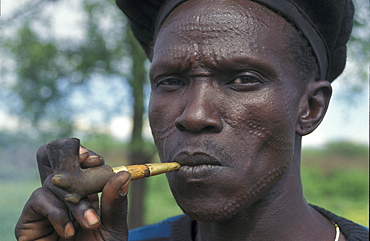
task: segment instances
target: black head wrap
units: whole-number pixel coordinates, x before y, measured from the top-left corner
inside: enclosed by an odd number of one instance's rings
[[[351,0],[252,0],[278,13],[292,23],[303,33],[311,47],[315,55],[318,62],[320,74],[320,78],[332,81],[340,75],[345,67],[346,57],[346,46],[352,29],[353,21],[354,8]],[[116,0],[118,6],[129,18],[134,34],[144,49],[148,57],[150,57],[151,47],[155,35],[171,11],[187,0]]]

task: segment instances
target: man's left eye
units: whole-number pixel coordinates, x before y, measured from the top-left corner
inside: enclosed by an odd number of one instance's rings
[[[253,90],[259,86],[264,82],[262,78],[260,76],[252,74],[247,74],[249,75],[238,75],[233,78],[227,84],[230,88],[239,91],[244,91]]]
[[[255,77],[251,76],[241,76],[236,78],[230,83],[235,84],[248,84],[261,83],[261,80]]]

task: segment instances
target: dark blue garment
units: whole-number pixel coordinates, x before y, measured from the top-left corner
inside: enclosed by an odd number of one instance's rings
[[[129,231],[129,241],[140,241],[156,239],[161,240],[161,238],[167,238],[162,240],[167,240],[170,236],[171,227],[174,221],[175,221],[186,215],[180,215],[178,216],[172,217],[155,224],[135,229]]]
[[[129,241],[193,241],[196,234],[196,221],[191,219],[185,215],[181,215],[170,218],[158,223],[144,227],[139,228],[129,231]],[[369,229],[363,226],[346,219],[338,216],[326,210],[316,206],[310,205],[328,219],[335,223],[339,226],[341,231],[348,241],[369,241]]]

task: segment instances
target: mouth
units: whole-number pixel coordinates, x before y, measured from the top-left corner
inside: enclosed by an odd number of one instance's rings
[[[184,178],[189,181],[200,181],[209,178],[217,173],[222,170],[223,166],[217,159],[207,154],[203,153],[195,153],[191,154],[185,153],[181,153],[175,157],[174,161],[178,162],[181,166],[177,173],[178,177]]]

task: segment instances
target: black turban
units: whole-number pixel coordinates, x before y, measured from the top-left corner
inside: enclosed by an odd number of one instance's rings
[[[251,0],[263,5],[279,14],[295,25],[303,34],[309,43],[315,55],[318,62],[320,74],[320,78],[332,81],[340,75],[345,67],[346,59],[346,46],[352,29],[354,9],[353,4],[351,0]],[[118,7],[128,16],[134,34],[144,49],[148,57],[150,57],[151,46],[155,34],[159,29],[171,11],[186,0],[116,0]]]

